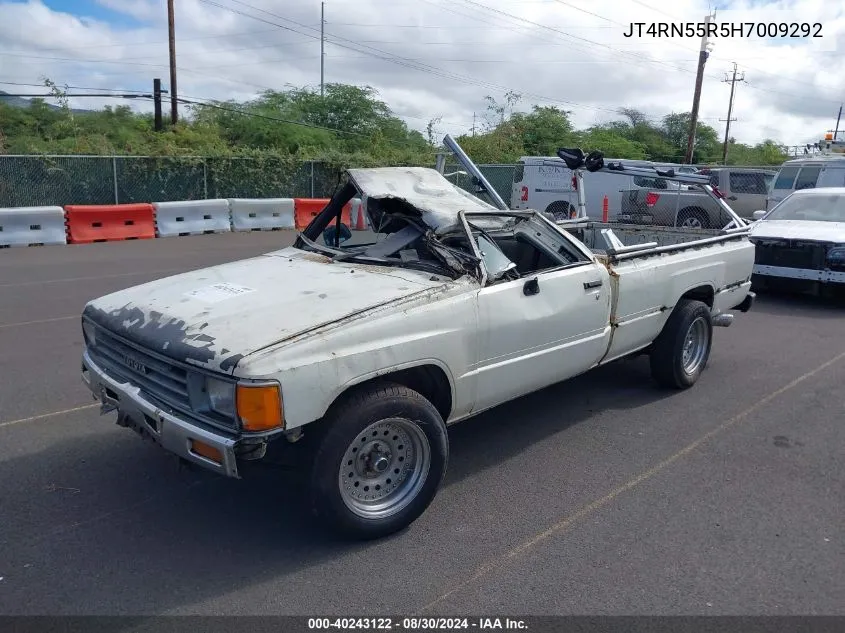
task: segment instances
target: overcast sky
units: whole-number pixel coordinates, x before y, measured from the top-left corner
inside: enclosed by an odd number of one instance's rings
[[[691,0],[326,0],[326,38],[325,81],[373,85],[396,114],[421,131],[430,119],[441,117],[436,130],[457,135],[471,130],[474,112],[480,127],[486,114],[486,94],[502,102],[508,89],[523,94],[517,109],[528,110],[532,104],[557,105],[570,111],[578,128],[618,118],[618,107],[639,108],[655,120],[668,113],[691,110],[700,38],[625,37],[632,22],[702,22],[712,6],[719,24],[796,22],[821,25],[821,38],[716,37],[705,71],[700,117],[724,135],[730,88],[723,80],[735,61],[746,81],[737,84],[731,135],[750,144],[770,137],[790,146],[818,140],[834,126],[845,87],[845,3],[818,0],[709,3]],[[8,92],[40,92],[39,88],[11,84],[38,84],[45,75],[59,84],[100,89],[149,90],[156,75],[169,87],[166,0],[0,0],[0,83],[0,88]],[[320,0],[175,0],[179,95],[207,99],[247,99],[263,89],[320,84]],[[78,99],[73,107],[99,107],[116,100]]]

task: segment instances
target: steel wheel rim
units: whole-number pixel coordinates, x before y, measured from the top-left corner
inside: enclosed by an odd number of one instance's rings
[[[706,320],[702,317],[698,317],[690,324],[685,337],[682,352],[682,366],[686,374],[690,375],[696,372],[703,363],[707,353],[709,333]]]
[[[339,471],[339,484],[341,496],[347,507],[358,516],[369,519],[383,519],[398,513],[412,502],[424,485],[431,465],[431,448],[428,439],[420,427],[409,420],[400,418],[391,418],[377,421],[358,433],[345,452]]]
[[[681,225],[682,227],[693,228],[703,228],[702,222],[698,218],[694,217],[689,217],[684,219]]]

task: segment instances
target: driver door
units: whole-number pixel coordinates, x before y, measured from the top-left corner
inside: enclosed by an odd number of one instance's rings
[[[605,355],[610,339],[611,288],[608,270],[575,247],[560,234],[561,247],[579,253],[579,261],[540,270],[521,270],[519,279],[497,281],[478,291],[478,354],[476,409],[483,410],[574,376],[592,368]]]

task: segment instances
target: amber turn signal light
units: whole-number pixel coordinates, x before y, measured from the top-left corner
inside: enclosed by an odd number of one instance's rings
[[[224,459],[222,453],[216,448],[197,440],[191,440],[191,451],[195,454],[210,460],[218,464],[223,464]]]
[[[284,417],[282,411],[282,400],[279,385],[253,385],[237,384],[236,401],[237,412],[245,431],[266,431],[281,427],[284,423]]]

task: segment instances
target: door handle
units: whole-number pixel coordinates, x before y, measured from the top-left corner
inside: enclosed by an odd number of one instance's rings
[[[585,281],[583,285],[585,290],[588,290],[594,288],[601,287],[603,282],[600,280],[596,280],[594,281],[586,282]]]
[[[738,199],[737,196],[730,196],[726,199],[731,200],[736,200]]]

